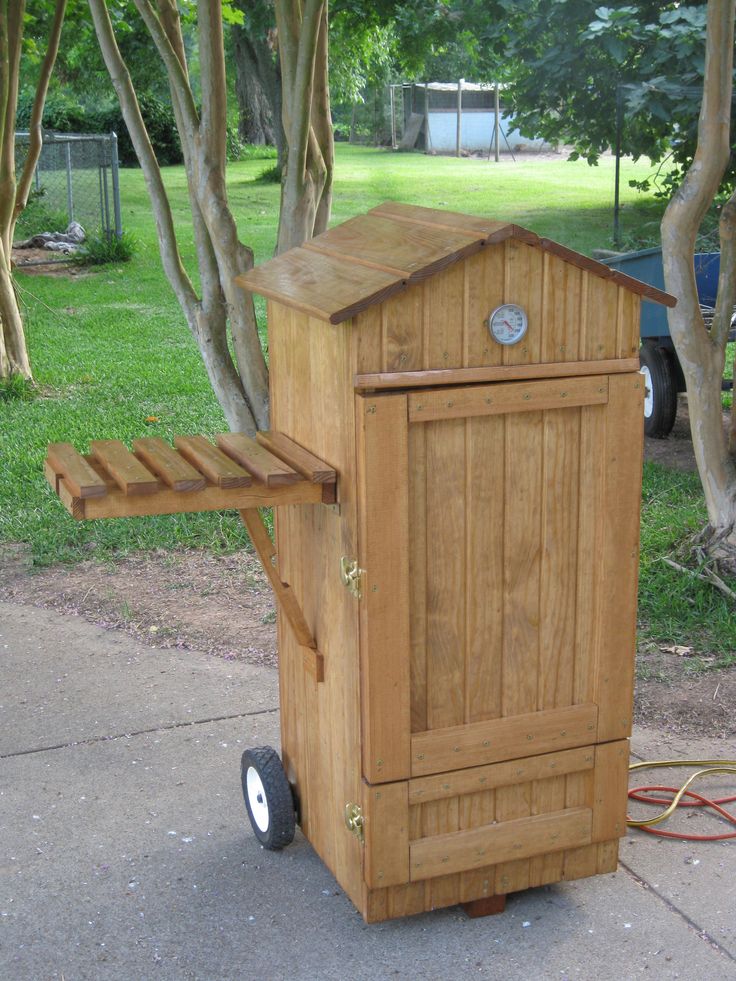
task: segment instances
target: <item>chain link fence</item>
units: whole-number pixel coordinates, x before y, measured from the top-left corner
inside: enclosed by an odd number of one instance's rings
[[[67,134],[45,133],[43,145],[34,176],[34,188],[37,194],[42,196],[44,207],[50,213],[66,215],[68,223],[75,221],[82,225],[88,235],[122,236],[117,139],[116,134]],[[29,147],[29,133],[17,132],[15,152],[17,173],[22,167]]]

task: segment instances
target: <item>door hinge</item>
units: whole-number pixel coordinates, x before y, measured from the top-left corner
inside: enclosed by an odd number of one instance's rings
[[[345,822],[347,829],[357,837],[361,843],[364,843],[364,819],[361,806],[354,803],[347,803],[345,806]]]
[[[342,583],[349,591],[354,598],[358,599],[362,599],[361,582],[361,578],[365,571],[359,567],[357,560],[353,560],[343,555],[340,563]]]

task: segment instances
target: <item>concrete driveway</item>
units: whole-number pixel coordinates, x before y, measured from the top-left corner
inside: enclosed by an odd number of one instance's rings
[[[471,921],[457,908],[367,927],[301,835],[282,854],[262,851],[247,824],[239,784],[239,756],[245,747],[278,742],[278,693],[276,672],[197,654],[142,647],[128,636],[100,629],[79,619],[36,608],[0,603],[0,978],[10,981],[104,981],[278,979],[523,979],[736,978],[736,842],[692,845],[631,833],[622,844],[622,865],[614,875],[538,889],[511,897],[504,915]],[[635,734],[634,751],[642,757],[735,755],[734,748],[704,740],[686,744],[650,729]]]

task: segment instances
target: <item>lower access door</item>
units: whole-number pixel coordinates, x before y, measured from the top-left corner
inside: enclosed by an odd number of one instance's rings
[[[363,777],[371,784],[414,779],[626,738],[631,726],[641,473],[643,384],[638,372],[615,375],[501,383],[357,397],[360,531],[358,562],[363,571],[360,603]]]

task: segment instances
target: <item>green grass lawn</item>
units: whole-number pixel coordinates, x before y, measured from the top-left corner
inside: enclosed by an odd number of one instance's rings
[[[112,558],[133,550],[182,546],[235,549],[247,542],[235,513],[178,516],[77,523],[63,510],[42,479],[42,464],[47,442],[67,440],[84,450],[92,438],[118,438],[128,442],[143,433],[171,439],[175,434],[201,432],[210,435],[227,427],[212,393],[196,347],[162,271],[150,208],[140,170],[125,170],[121,177],[123,225],[138,241],[138,251],[131,263],[91,269],[69,277],[17,275],[26,320],[32,361],[40,398],[0,401],[0,542],[27,542],[37,565],[88,557]],[[585,253],[612,244],[613,160],[605,157],[596,169],[582,162],[541,161],[528,154],[515,163],[394,153],[378,149],[338,145],[332,221],[339,222],[389,199],[509,219]],[[681,603],[671,599],[684,584],[657,559],[704,518],[697,479],[646,471],[642,616],[653,636],[684,642],[681,630],[702,631],[701,615],[721,625],[708,643],[723,652],[736,648],[736,627],[729,623],[724,599],[710,595],[693,605],[691,583]],[[270,161],[251,158],[228,167],[229,195],[242,240],[254,249],[257,263],[270,258],[275,244],[279,197],[278,185],[257,180]],[[622,171],[623,231],[630,242],[656,228],[662,205],[627,188],[628,178],[648,174],[648,164],[624,161]],[[185,264],[194,271],[192,236],[183,168],[169,168],[164,171]]]

